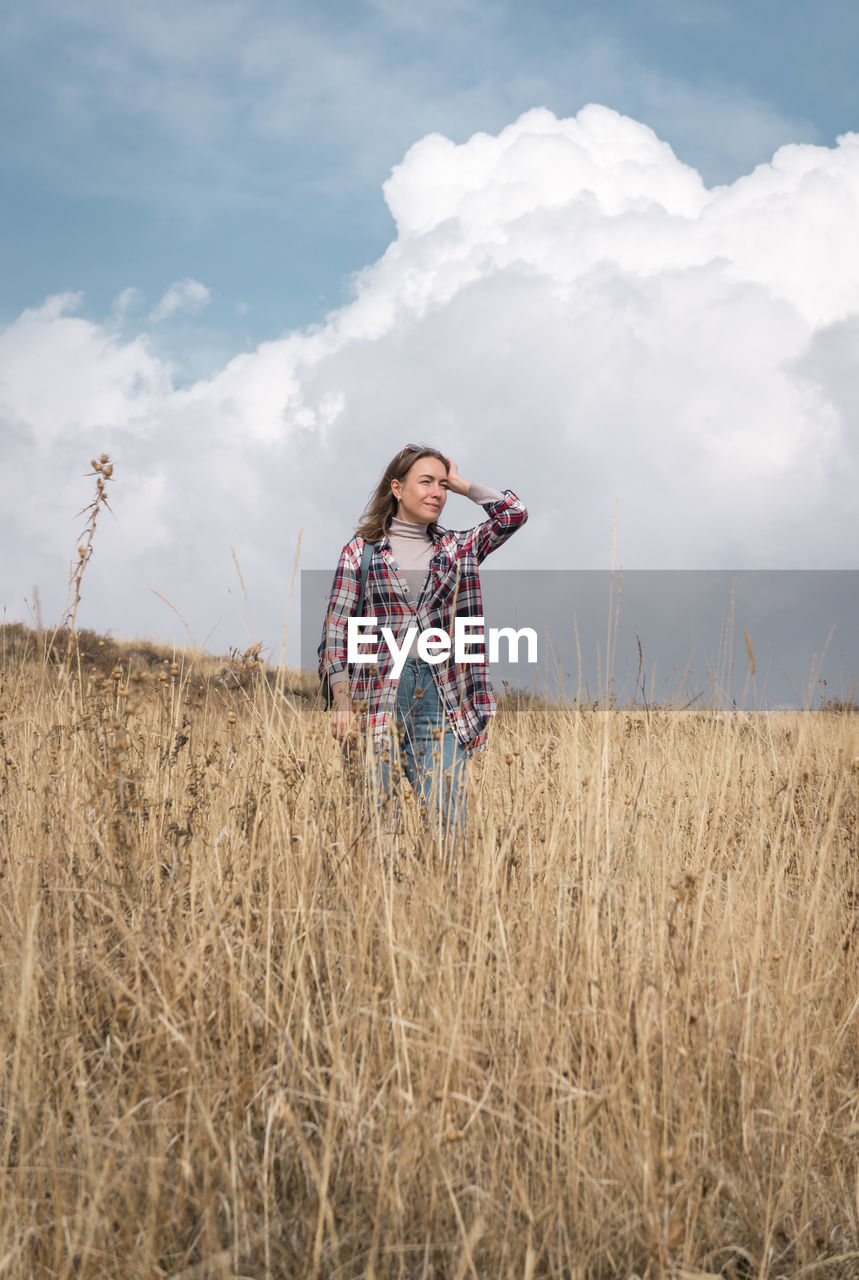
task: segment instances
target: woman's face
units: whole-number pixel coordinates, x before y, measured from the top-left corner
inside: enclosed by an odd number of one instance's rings
[[[447,498],[447,470],[440,460],[431,456],[419,458],[400,481],[391,481],[391,489],[398,502],[397,517],[410,523],[425,525],[438,520]]]

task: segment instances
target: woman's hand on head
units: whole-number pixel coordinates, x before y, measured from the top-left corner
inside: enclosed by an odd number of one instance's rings
[[[456,463],[450,458],[447,459],[449,469],[446,483],[448,491],[465,496],[467,495],[471,482],[464,479],[459,472]]]

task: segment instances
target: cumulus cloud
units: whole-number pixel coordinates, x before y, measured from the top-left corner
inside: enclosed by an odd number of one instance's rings
[[[140,422],[169,386],[169,370],[152,352],[144,334],[129,341],[121,341],[107,328],[75,314],[83,304],[82,294],[66,293],[52,297],[41,306],[25,310],[17,320],[0,333],[0,411],[4,430],[27,432],[41,456],[72,435],[94,431],[112,432]]]
[[[12,611],[35,579],[44,597],[75,537],[70,518],[87,493],[77,463],[106,447],[116,458],[115,519],[98,542],[85,601],[92,623],[151,634],[169,633],[174,620],[148,587],[171,598],[201,640],[221,619],[215,645],[244,639],[230,549],[236,548],[263,640],[277,646],[299,533],[302,567],[332,566],[385,462],[406,440],[432,440],[455,456],[464,475],[521,493],[533,513],[527,528],[499,556],[496,567],[603,567],[609,562],[615,506],[619,512],[618,558],[628,567],[853,567],[858,532],[859,424],[857,417],[859,136],[847,135],[833,148],[790,145],[733,185],[711,188],[645,125],[604,107],[590,105],[570,120],[531,110],[497,135],[476,134],[461,146],[434,134],[413,145],[384,186],[397,234],[382,258],[355,276],[353,300],[314,329],[292,333],[237,356],[205,381],[179,388],[143,333],[126,343],[74,313],[80,300],[66,295],[25,313],[0,336],[0,402],[11,467],[3,468],[3,504],[22,565],[6,578],[6,602]],[[481,514],[463,499],[452,498],[445,516],[452,526],[473,523]]]
[[[205,285],[195,280],[186,278],[171,285],[148,317],[152,323],[157,323],[167,319],[179,312],[198,313],[207,305],[210,299],[210,291]]]

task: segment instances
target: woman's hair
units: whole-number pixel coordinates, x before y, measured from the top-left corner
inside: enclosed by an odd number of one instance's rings
[[[356,529],[356,533],[368,542],[378,542],[387,534],[392,518],[397,514],[398,502],[391,489],[391,481],[402,481],[413,465],[422,458],[429,456],[440,460],[449,474],[449,461],[439,450],[426,446],[407,446],[396,455],[388,465]],[[439,527],[433,522],[428,527],[431,536],[436,536]]]

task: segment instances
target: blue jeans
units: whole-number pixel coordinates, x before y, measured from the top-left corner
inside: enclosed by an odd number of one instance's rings
[[[466,752],[450,723],[438,695],[430,665],[415,657],[406,660],[399,682],[396,707],[400,764],[428,814],[441,819],[442,827],[446,830],[465,824],[465,770]],[[378,761],[378,780],[381,795],[390,792],[391,762],[380,757]]]

